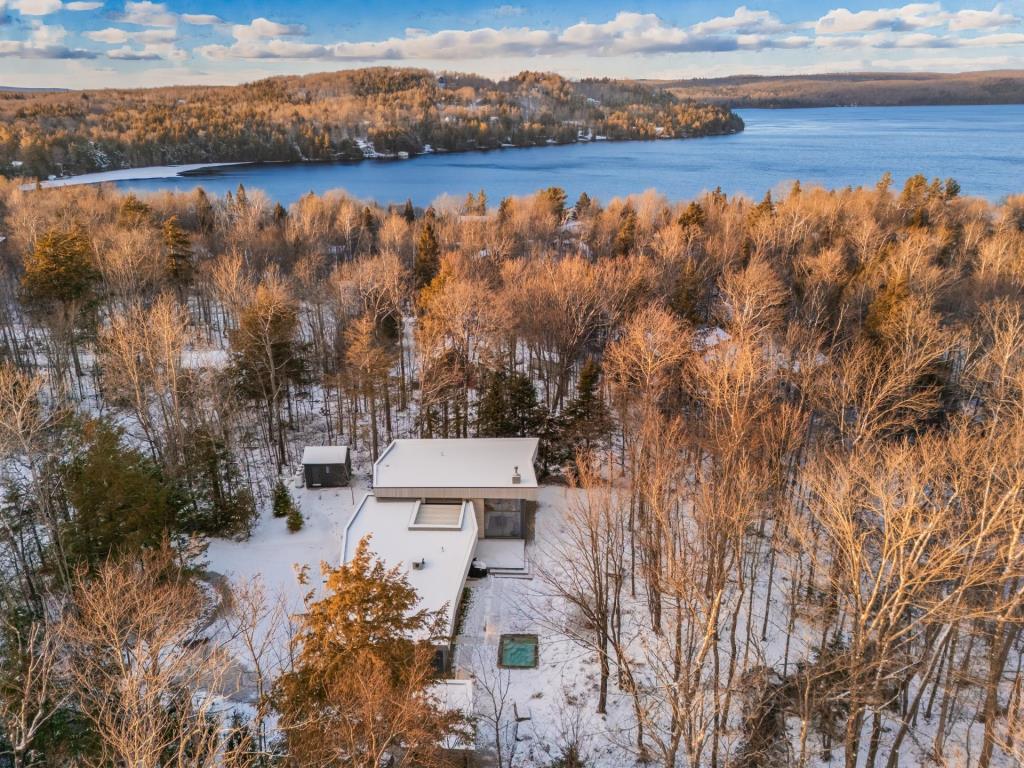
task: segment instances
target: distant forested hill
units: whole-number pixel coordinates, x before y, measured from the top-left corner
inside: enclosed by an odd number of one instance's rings
[[[646,83],[684,98],[736,108],[749,107],[778,108],[844,106],[903,106],[916,105],[1024,103],[1024,71],[1007,70],[956,74],[918,73],[865,73],[767,77],[746,76],[668,81],[650,81]]]
[[[373,68],[302,76],[273,78],[238,86],[85,91],[61,93],[0,92],[0,174],[38,176],[177,163],[244,161],[358,160],[370,156],[434,150],[453,151],[572,142],[600,136],[610,139],[670,138],[730,133],[742,130],[743,122],[726,108],[687,101],[667,91],[635,83],[601,80],[570,81],[557,75],[526,72],[498,82],[471,75],[433,73],[417,69]]]

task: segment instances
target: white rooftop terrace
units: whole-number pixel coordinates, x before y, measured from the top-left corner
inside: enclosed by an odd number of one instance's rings
[[[534,467],[539,442],[537,438],[469,438],[465,439],[398,439],[393,441],[374,464],[373,481],[375,494],[380,498],[411,498],[428,497],[451,498],[492,498],[535,499],[538,485]]]
[[[477,522],[470,502],[461,503],[458,516],[431,524],[422,520],[419,500],[380,500],[373,494],[366,494],[345,529],[342,544],[342,563],[351,561],[361,538],[370,535],[369,547],[374,556],[390,567],[398,567],[416,591],[420,601],[416,608],[432,611],[446,608],[446,632],[449,637],[454,629],[455,614],[477,540]]]

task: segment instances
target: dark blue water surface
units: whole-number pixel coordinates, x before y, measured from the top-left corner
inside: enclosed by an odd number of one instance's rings
[[[551,185],[564,187],[571,199],[584,191],[601,200],[654,188],[671,199],[687,199],[720,185],[728,194],[744,193],[754,198],[798,178],[802,183],[838,187],[874,184],[884,172],[891,171],[897,184],[913,173],[958,179],[964,194],[982,196],[997,201],[1008,194],[1024,192],[1024,105],[986,106],[870,107],[740,111],[747,130],[732,136],[649,142],[608,142],[472,153],[424,155],[407,161],[368,161],[357,164],[269,164],[212,170],[196,176],[119,182],[121,188],[144,192],[165,189],[188,190],[200,185],[218,195],[242,183],[248,188],[261,188],[273,199],[288,205],[309,191],[343,189],[355,196],[384,203],[411,199],[418,205],[427,205],[443,194],[461,196],[484,188],[493,204],[503,196],[526,194]]]

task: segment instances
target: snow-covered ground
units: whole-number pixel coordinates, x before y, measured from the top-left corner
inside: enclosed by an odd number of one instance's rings
[[[598,681],[596,654],[572,640],[574,615],[561,598],[553,597],[537,574],[566,526],[566,512],[576,492],[561,486],[540,487],[534,538],[526,547],[530,578],[495,577],[468,581],[469,596],[453,658],[453,676],[472,680],[479,748],[488,753],[493,747],[493,731],[486,719],[493,711],[487,691],[503,691],[506,749],[514,748],[516,768],[540,768],[556,761],[573,742],[590,768],[616,768],[635,764],[632,698],[618,687],[614,674],[609,684],[607,714],[597,715]],[[207,553],[209,569],[237,583],[259,578],[271,595],[281,595],[290,614],[302,611],[303,596],[321,585],[320,563],[338,564],[343,530],[369,486],[369,465],[364,460],[355,466],[353,487],[336,489],[290,488],[306,520],[302,530],[291,535],[284,522],[265,510],[251,537],[245,541],[213,540]],[[778,670],[785,654],[787,569],[780,565],[777,569],[766,638],[755,640],[755,657]],[[534,669],[499,669],[497,662],[501,634],[533,634],[538,636],[538,666]],[[946,756],[954,760],[980,745],[980,726],[969,716],[960,717],[947,743]],[[916,765],[924,761],[936,724],[921,721],[901,748],[901,764]],[[790,664],[807,655],[819,632],[798,621],[788,656]],[[287,659],[289,632],[276,629],[274,658],[280,663]],[[766,577],[758,577],[752,602],[755,621],[765,600]],[[229,706],[245,711],[251,700],[251,685],[242,685]],[[807,765],[825,768],[820,748],[813,748]],[[787,723],[795,744],[800,723],[791,717]],[[295,574],[304,567],[308,569],[308,584],[301,584]],[[998,752],[993,765],[1002,768],[1011,764]],[[239,667],[246,668],[244,648],[237,644]],[[625,621],[632,624],[638,616],[626,605]],[[746,630],[745,612],[736,632],[742,638]],[[866,717],[864,739],[870,736],[870,719]]]
[[[288,531],[285,519],[273,517],[269,508],[263,509],[259,520],[250,538],[243,541],[214,539],[206,552],[208,569],[235,582],[259,578],[270,592],[284,598],[288,610],[293,613],[301,611],[305,593],[323,583],[319,568],[322,562],[335,566],[339,563],[343,531],[359,502],[368,490],[367,479],[356,475],[353,486],[342,488],[295,488],[290,477],[287,484],[305,519],[302,529],[294,533]],[[303,585],[296,576],[304,568],[308,570],[309,584]]]
[[[563,605],[554,606],[537,579],[490,577],[469,582],[470,600],[455,650],[454,663],[456,675],[476,677],[476,713],[483,716],[490,708],[486,688],[506,688],[506,701],[517,734],[515,764],[526,767],[551,765],[568,743],[579,737],[587,765],[597,768],[632,765],[635,759],[624,746],[630,739],[616,723],[628,722],[630,700],[610,687],[607,716],[595,714],[598,693],[597,658],[564,635],[559,634],[552,625],[565,613]],[[574,492],[560,486],[544,486],[540,490],[535,527],[535,540],[526,547],[534,569],[545,554],[540,542],[550,541],[564,525],[567,496]],[[501,634],[538,634],[538,666],[534,669],[499,670],[497,663]],[[481,726],[480,746],[486,749],[489,735]]]
[[[204,163],[145,167],[141,168],[121,169],[50,179],[41,181],[41,187],[46,188],[51,188],[87,184],[135,180],[171,178],[188,173],[206,169],[247,164],[235,162],[236,163]],[[31,189],[35,187],[34,182],[23,185],[22,189]]]

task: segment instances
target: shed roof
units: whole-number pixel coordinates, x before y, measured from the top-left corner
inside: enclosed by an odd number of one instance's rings
[[[466,439],[398,439],[393,441],[374,465],[374,488],[537,488],[537,480],[533,464],[536,457],[539,442],[537,438],[470,438]],[[519,481],[515,483],[513,475],[518,471]]]
[[[346,527],[342,545],[342,563],[348,563],[353,556],[360,540],[369,534],[372,538],[369,543],[370,551],[389,567],[398,566],[418,595],[420,600],[415,610],[425,609],[431,611],[446,608],[447,631],[450,635],[454,627],[455,613],[476,544],[477,525],[471,502],[464,502],[458,526],[440,527],[416,526],[415,521],[420,502],[416,500],[381,500],[367,493]],[[422,568],[413,568],[413,562],[423,561]]]
[[[349,446],[308,446],[304,449],[302,461],[303,465],[310,464],[343,464],[347,463]]]

